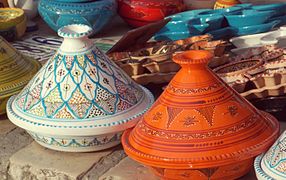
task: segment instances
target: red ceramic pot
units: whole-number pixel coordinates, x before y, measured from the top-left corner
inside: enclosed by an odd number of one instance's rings
[[[155,174],[165,180],[207,180],[236,179],[244,175],[252,168],[253,162],[253,158],[268,149],[278,136],[279,130],[279,123],[275,118],[267,113],[259,111],[225,83],[207,67],[207,63],[211,60],[213,55],[210,52],[201,50],[192,50],[177,54],[173,57],[174,61],[182,66],[181,70],[176,74],[165,90],[145,115],[142,118],[134,129],[125,131],[122,137],[122,143],[126,153],[135,160],[145,165],[150,167]]]
[[[118,12],[121,17],[131,26],[136,27],[140,27],[148,24],[162,19],[167,16],[183,11],[186,7],[183,1],[184,0],[163,0],[165,1],[159,0],[118,0]]]

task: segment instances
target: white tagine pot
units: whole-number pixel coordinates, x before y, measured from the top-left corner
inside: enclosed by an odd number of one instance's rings
[[[284,131],[277,141],[274,144],[266,153],[259,156],[255,159],[254,168],[255,166],[256,175],[258,179],[259,180],[279,180],[286,179],[286,131]]]
[[[137,122],[142,114],[149,109],[154,100],[152,94],[145,88],[137,84],[127,75],[100,50],[94,44],[88,37],[92,32],[90,26],[74,24],[63,27],[58,32],[59,36],[63,37],[64,41],[58,51],[42,68],[22,91],[16,96],[11,97],[7,104],[7,113],[10,120],[19,127],[23,128],[40,144],[48,148],[61,151],[80,152],[85,152],[101,150],[114,146],[120,143],[120,138],[122,133],[125,129],[133,127]]]

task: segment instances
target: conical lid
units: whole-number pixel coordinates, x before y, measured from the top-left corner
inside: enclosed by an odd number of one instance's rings
[[[181,70],[177,73],[162,94],[133,130],[125,131],[122,138],[122,143],[127,154],[136,160],[150,166],[175,169],[204,168],[216,167],[233,163],[251,158],[259,154],[268,148],[274,141],[277,136],[279,129],[278,121],[269,114],[259,111],[225,83],[207,67],[207,63],[211,60],[213,56],[210,52],[201,50],[192,50],[177,54],[173,57],[174,61],[182,66]]]
[[[121,131],[135,125],[137,118],[145,112],[150,107],[153,102],[153,97],[149,91],[137,84],[128,76],[100,50],[93,43],[88,37],[92,31],[91,27],[84,25],[70,25],[59,29],[59,35],[65,38],[63,43],[57,52],[42,68],[39,72],[21,92],[15,97],[10,99],[8,103],[8,113],[9,119],[19,126],[27,130],[40,133],[47,133],[55,135],[94,135],[111,133]]]
[[[268,177],[268,179],[286,179],[286,131],[284,131],[279,138],[267,152],[259,162],[255,165],[256,173],[260,176]]]
[[[0,103],[1,105],[1,100],[17,93],[20,92],[29,81],[36,73],[40,68],[41,66],[39,62],[30,58],[26,57],[22,55],[14,48],[3,38],[0,35]],[[0,108],[0,115],[2,111]]]

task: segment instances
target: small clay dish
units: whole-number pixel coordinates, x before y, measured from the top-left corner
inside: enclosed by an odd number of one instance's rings
[[[151,73],[160,73],[177,72],[180,68],[180,66],[172,61],[171,59],[170,59],[166,61],[156,62],[151,62],[143,64],[143,67],[147,68]]]
[[[136,82],[142,85],[146,85],[150,83],[158,84],[167,83],[165,82],[170,82],[171,79],[175,76],[176,72],[171,72],[169,73],[161,73],[143,74],[135,76],[132,76],[132,79]]]
[[[217,73],[217,74],[227,82],[231,82],[239,79],[245,77],[243,76],[255,74],[262,70],[258,67],[260,67],[263,65],[263,61],[258,59],[248,59],[250,60],[246,60],[230,63],[225,65],[217,68],[213,70]]]

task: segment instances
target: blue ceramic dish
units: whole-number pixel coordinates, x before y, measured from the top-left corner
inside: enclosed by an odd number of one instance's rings
[[[94,32],[95,33],[99,32],[112,18],[115,14],[117,9],[117,4],[116,0],[100,0],[89,2],[84,3],[80,3],[60,2],[52,0],[40,0],[38,7],[39,13],[46,23],[55,31],[64,26],[71,24],[85,24],[93,28]]]
[[[191,19],[195,17],[202,12],[211,11],[213,10],[211,9],[199,9],[195,10],[192,10],[179,13],[177,13],[177,14],[166,17],[167,18],[172,18],[172,21],[182,21]]]
[[[233,35],[234,29],[230,27],[224,27],[226,28],[222,28],[217,30],[207,32],[207,34],[209,34],[213,36],[213,40],[225,39],[233,37]]]
[[[234,36],[238,36],[254,34],[266,32],[271,30],[281,22],[278,20],[275,21],[263,24],[255,25],[251,26],[247,26],[238,28],[233,28],[232,31],[234,32],[232,32]]]
[[[229,25],[229,26],[234,27],[240,28],[240,27],[256,25],[265,23],[266,22],[272,17],[273,13],[273,11],[266,11],[248,10],[244,10],[238,13],[226,15],[225,16]]]
[[[210,10],[207,11],[207,10],[199,12],[197,15],[199,16],[202,15],[214,16],[219,15],[223,15],[231,13],[239,12],[244,8],[240,7],[233,6],[233,7],[224,8],[220,9]]]
[[[183,31],[181,32],[188,31],[191,29],[197,29],[201,32],[202,30],[206,30],[203,28],[205,27],[201,25],[201,21],[200,18],[194,18],[187,20],[171,21],[165,25],[166,26],[162,28],[159,33],[164,32],[168,32],[172,31],[177,32]]]
[[[209,26],[206,30],[207,31],[211,31],[219,29],[222,27],[223,21],[225,19],[223,15],[221,15],[217,14],[217,15],[210,16],[204,15],[198,15],[198,18],[199,16],[202,23],[206,23],[210,25]]]
[[[154,39],[159,41],[160,40],[172,40],[172,41],[176,40],[183,39],[194,36],[204,34],[204,33],[209,26],[208,24],[201,24],[199,25],[193,25],[189,26],[187,30],[185,31],[177,30],[179,31],[174,31],[163,29],[156,34],[155,33]],[[183,21],[182,24],[184,23]]]
[[[185,39],[193,36],[200,35],[198,34],[191,34],[187,31],[188,32],[173,32],[157,33],[154,37],[154,39],[157,41],[174,41],[182,39]]]
[[[273,16],[279,16],[286,15],[286,9],[285,11],[286,5],[286,3],[277,3],[273,4],[268,4],[262,5],[252,6],[253,9],[260,11],[265,11],[274,10],[274,12]]]
[[[269,22],[278,20],[281,22],[276,26],[282,26],[286,25],[286,15],[282,16],[276,17],[270,19]]]

